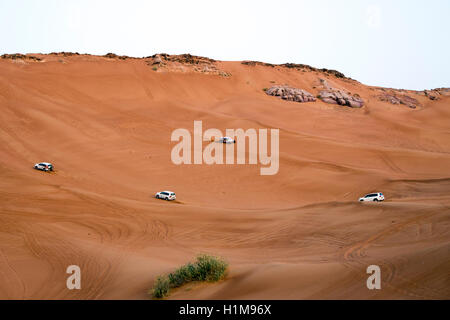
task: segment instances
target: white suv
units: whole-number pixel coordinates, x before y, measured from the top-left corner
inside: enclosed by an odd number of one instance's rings
[[[220,144],[221,143],[228,144],[236,143],[237,142],[233,139],[229,137],[223,137],[219,139]]]
[[[34,165],[34,169],[45,171],[53,171],[53,165],[50,163],[45,162],[41,162]]]
[[[168,201],[172,200],[176,200],[176,196],[174,192],[168,191],[164,191],[156,193],[155,197],[158,199],[168,200]]]
[[[384,195],[383,194],[379,192],[380,193],[374,193],[368,194],[363,197],[359,198],[360,203],[361,202],[368,201],[373,201],[377,202],[380,201],[384,201],[385,199]]]

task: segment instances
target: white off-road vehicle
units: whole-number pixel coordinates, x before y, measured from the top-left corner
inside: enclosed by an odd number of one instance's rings
[[[219,139],[218,142],[226,144],[236,143],[237,142],[233,139],[229,137],[223,137]]]
[[[52,164],[50,163],[45,162],[41,162],[34,165],[34,169],[35,169],[48,172],[51,171],[53,171],[54,168]]]
[[[384,201],[385,199],[384,195],[380,192],[376,193],[372,193],[368,194],[363,197],[359,198],[359,201],[362,202],[369,201],[373,201],[377,202],[380,201]]]
[[[174,192],[168,191],[164,191],[156,193],[155,197],[158,199],[168,200],[169,201],[176,200],[176,196]]]

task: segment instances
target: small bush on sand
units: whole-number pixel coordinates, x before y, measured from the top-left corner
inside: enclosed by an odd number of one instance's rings
[[[152,295],[156,298],[162,298],[168,294],[170,286],[169,281],[167,278],[163,277],[158,277],[152,290]]]
[[[266,88],[261,89],[265,92],[269,89],[267,88]]]
[[[162,298],[168,295],[170,288],[176,288],[193,281],[203,281],[214,282],[220,280],[225,276],[228,265],[225,261],[217,257],[206,255],[199,255],[195,263],[189,263],[183,266],[166,276],[159,276],[150,292],[154,298]]]
[[[212,282],[220,280],[224,276],[227,266],[227,264],[222,260],[215,257],[210,256],[206,255],[201,255],[197,257],[196,279],[199,281],[207,281]]]

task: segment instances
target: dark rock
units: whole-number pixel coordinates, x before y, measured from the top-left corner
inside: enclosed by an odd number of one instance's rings
[[[204,64],[211,64],[215,62],[215,60],[210,58],[192,55],[191,54],[171,55],[167,55],[163,56],[162,54],[160,55],[164,57],[165,60],[173,62],[177,62],[183,64],[189,64],[193,65]]]
[[[302,70],[306,70],[316,72],[320,72],[335,76],[335,77],[349,79],[342,73],[338,71],[323,68],[321,69],[316,68],[309,65],[302,64],[288,63],[274,65],[274,64],[260,62],[258,61],[242,61],[241,64],[252,66],[260,65],[262,66],[277,67],[275,66],[291,69]]]
[[[256,61],[242,61],[241,64],[249,66],[254,66],[258,65],[262,66],[275,67],[275,65],[273,64],[267,63]]]
[[[107,53],[104,57],[112,59],[116,59],[125,60],[131,58],[129,57],[124,55],[120,56],[113,53]]]
[[[77,52],[73,53],[74,52],[53,52],[49,54],[52,55],[57,55],[57,56],[61,55],[65,57],[73,56],[77,55],[81,55]]]
[[[43,60],[41,58],[30,55],[16,54],[4,54],[0,57],[3,59],[20,60],[26,60],[39,61]]]

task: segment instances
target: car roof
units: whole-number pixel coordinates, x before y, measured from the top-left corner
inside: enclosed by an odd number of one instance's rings
[[[169,191],[165,190],[166,191],[161,191],[161,192],[174,193],[173,191]]]
[[[38,164],[51,165],[51,163],[45,162],[41,162]]]

